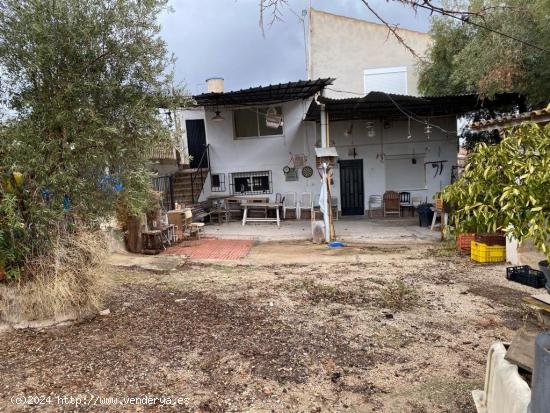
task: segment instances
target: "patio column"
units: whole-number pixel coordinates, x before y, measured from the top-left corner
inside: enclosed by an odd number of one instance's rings
[[[330,217],[331,211],[329,201],[329,194],[331,194],[330,187],[329,189],[330,182],[327,171],[328,171],[328,164],[323,161],[323,172],[322,183],[325,195],[322,200],[323,204],[322,209],[324,209],[323,218],[324,223],[325,227],[325,240],[327,243],[331,241],[331,228]],[[321,148],[328,148],[327,129],[327,114],[326,109],[324,104],[320,104],[320,117],[321,139]]]

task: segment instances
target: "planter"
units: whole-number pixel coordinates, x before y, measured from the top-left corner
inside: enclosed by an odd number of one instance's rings
[[[475,241],[491,246],[497,246],[495,245],[504,246],[506,245],[506,236],[502,233],[483,233],[479,234],[476,234],[475,239]]]
[[[476,233],[463,233],[458,235],[457,240],[457,248],[460,252],[470,254],[471,248],[471,243],[475,238]]]
[[[546,288],[549,294],[550,292],[550,269],[548,260],[544,260],[539,262],[539,268],[544,274],[546,278]]]

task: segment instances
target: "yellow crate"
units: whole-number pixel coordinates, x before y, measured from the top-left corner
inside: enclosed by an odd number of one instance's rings
[[[471,243],[471,260],[482,263],[491,263],[502,262],[506,260],[506,247],[497,245],[495,246],[489,246],[483,243],[472,240]]]

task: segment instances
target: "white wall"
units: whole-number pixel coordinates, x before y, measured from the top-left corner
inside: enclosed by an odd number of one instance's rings
[[[430,139],[425,138],[424,125],[411,121],[411,140],[407,140],[409,124],[405,121],[391,121],[388,128],[384,127],[382,121],[375,121],[376,137],[367,137],[366,121],[353,121],[352,136],[345,136],[344,131],[350,127],[350,121],[330,122],[329,132],[331,145],[335,145],[340,159],[354,159],[350,152],[354,147],[357,155],[355,159],[363,159],[365,208],[368,209],[368,196],[373,195],[381,195],[387,190],[405,190],[432,203],[434,194],[450,183],[452,166],[457,163],[458,140],[456,134],[447,134],[433,127]],[[315,154],[314,147],[319,135],[319,125],[312,122],[306,122],[302,120],[310,102],[293,101],[283,105],[284,119],[284,136],[243,139],[234,139],[233,111],[221,110],[224,122],[212,122],[213,111],[189,110],[181,112],[181,118],[184,124],[185,119],[205,118],[207,141],[210,145],[210,161],[212,173],[225,173],[226,191],[211,193],[210,179],[206,181],[201,197],[202,201],[209,196],[230,195],[229,173],[272,170],[273,192],[270,196],[270,200],[274,200],[275,194],[292,191],[297,193],[310,192],[315,196],[320,190],[320,178],[315,167]],[[446,160],[442,174],[434,177],[435,171],[429,163],[426,167],[426,183],[420,188],[401,187],[391,188],[386,187],[386,170],[388,163],[375,158],[378,152],[390,157],[398,154],[412,159],[413,149],[418,162],[433,161]],[[307,164],[315,170],[313,177],[304,179],[299,169],[298,181],[286,182],[283,169],[289,162],[291,155],[306,154]],[[455,117],[431,118],[430,122],[450,131],[457,130]],[[335,194],[340,195],[340,184],[339,165],[336,163],[334,179]],[[400,172],[404,177],[407,173],[406,169]]]
[[[391,121],[387,130],[381,121],[375,122],[376,137],[367,137],[367,132],[364,121],[354,121],[351,136],[345,136],[345,132],[350,126],[350,121],[330,123],[330,141],[337,149],[340,160],[354,159],[351,151],[355,148],[357,154],[355,159],[363,159],[365,203],[365,209],[368,209],[368,196],[373,195],[382,195],[386,190],[405,191],[411,192],[411,196],[421,197],[429,202],[433,202],[434,194],[450,183],[452,166],[457,164],[458,140],[455,134],[446,134],[433,127],[430,139],[426,138],[423,125],[411,121],[411,133],[412,139],[408,140],[408,123],[404,121]],[[386,169],[389,163],[376,158],[377,154],[384,153],[388,158],[399,155],[403,158],[410,157],[412,164],[413,150],[418,161],[424,156],[426,162],[446,160],[441,174],[434,178],[435,171],[429,163],[426,167],[426,183],[424,188],[414,188],[406,187],[390,188],[386,186]],[[450,131],[456,130],[456,121],[454,117],[430,119],[430,122]],[[340,193],[340,181],[339,168],[337,164],[334,179],[335,193]],[[405,177],[407,170],[399,172]]]
[[[298,181],[286,182],[283,169],[289,163],[291,155],[307,155],[307,164],[315,169],[315,123],[302,121],[311,101],[295,101],[283,104],[284,136],[241,139],[234,139],[233,113],[220,107],[221,115],[226,119],[221,122],[210,121],[215,112],[208,111],[202,114],[205,118],[207,141],[210,145],[210,161],[212,173],[225,173],[226,191],[210,193],[210,181],[208,180],[201,195],[201,201],[211,195],[230,195],[229,173],[272,170],[272,187],[273,193],[269,195],[273,202],[276,193],[282,193],[290,191],[299,193],[306,192],[318,193],[320,188],[320,178],[316,171],[311,178],[304,178],[299,170]],[[197,116],[197,112],[182,115],[184,120],[186,116]]]

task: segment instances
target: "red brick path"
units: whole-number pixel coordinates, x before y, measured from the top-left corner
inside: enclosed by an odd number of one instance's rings
[[[164,253],[166,254],[179,255],[187,255],[194,259],[207,259],[230,260],[235,260],[240,259],[246,256],[250,250],[254,242],[251,240],[233,240],[211,239],[201,239],[200,244],[192,246],[180,246],[176,245],[168,248]]]

